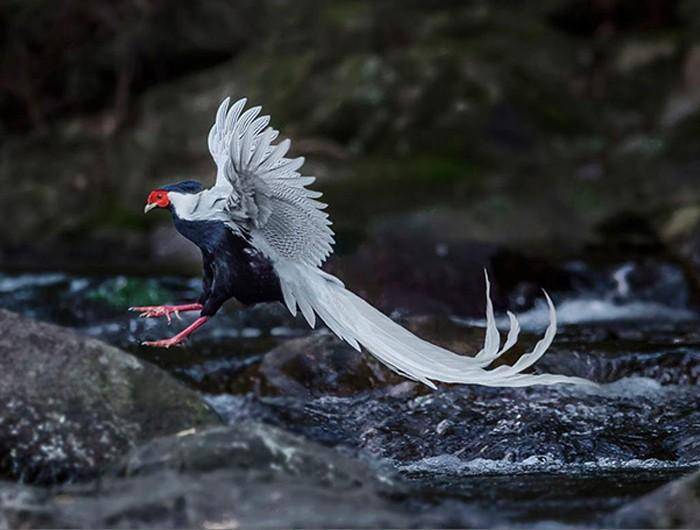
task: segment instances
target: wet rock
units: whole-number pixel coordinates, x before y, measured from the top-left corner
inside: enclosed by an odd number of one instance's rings
[[[217,422],[216,415],[191,391],[160,370],[100,341],[86,338],[66,329],[26,319],[1,309],[0,314],[0,476],[38,483],[51,483],[94,475],[100,467],[122,454],[138,442],[156,436]]]
[[[135,448],[112,469],[111,473],[120,476],[140,476],[166,470],[173,470],[185,473],[205,473],[223,469],[229,469],[269,476],[277,473],[304,478],[314,482],[345,488],[351,488],[360,483],[371,485],[381,491],[380,483],[375,481],[375,476],[368,466],[362,465],[332,449],[323,447],[275,427],[247,419],[229,427],[216,427],[200,430],[195,429],[172,436],[158,438]],[[387,475],[387,484],[395,485],[393,479]]]
[[[245,372],[234,390],[238,392],[252,390],[261,395],[274,395],[306,397],[328,395],[348,395],[401,383],[405,380],[386,368],[368,354],[358,352],[327,331],[321,331],[307,337],[286,341],[263,356],[261,362]]]
[[[309,399],[290,396],[251,398],[222,397],[211,402],[222,415],[236,421],[246,417],[263,417],[268,422],[326,444],[355,448],[374,457],[388,459],[407,472],[462,473],[553,471],[564,469],[586,471],[633,467],[690,466],[700,458],[695,440],[699,437],[696,408],[700,405],[700,396],[693,386],[660,385],[649,378],[629,377],[604,386],[598,391],[585,390],[576,386],[535,387],[524,389],[509,389],[442,385],[438,392],[399,391],[399,385],[384,390],[350,396],[325,396]]]
[[[283,396],[307,399],[325,396],[349,396],[372,391],[393,393],[394,389],[404,396],[411,394],[415,395],[429,391],[423,385],[407,380],[386,367],[365,350],[358,352],[325,328],[305,337],[288,340],[263,355],[259,363],[255,363],[239,376],[229,390],[237,394],[251,391],[260,396]],[[446,317],[432,316],[416,316],[400,319],[399,323],[420,337],[460,354],[473,355],[484,345],[484,329],[462,325]],[[506,355],[495,364],[505,361],[513,362],[523,347],[515,347],[512,355]],[[526,333],[522,338],[525,345],[531,342]]]
[[[595,298],[622,306],[626,304],[652,304],[680,311],[689,309],[694,298],[692,282],[683,267],[670,258],[661,258],[650,255],[638,255],[630,254],[610,263],[603,258],[599,264],[588,266],[580,262],[572,262],[569,266],[577,294],[581,298]],[[581,322],[586,318],[581,310]]]
[[[605,520],[605,526],[624,528],[695,528],[700,527],[700,473],[695,473],[689,476],[675,481],[621,508],[614,514]]]
[[[0,480],[0,529],[16,528],[51,527],[52,518],[48,510],[43,509],[50,502],[51,495],[48,489],[4,481]]]
[[[0,487],[0,512],[10,526],[91,527],[223,527],[378,527],[382,526],[403,527],[419,524],[404,507],[389,498],[388,490],[401,491],[393,479],[385,474],[380,481],[375,471],[365,464],[303,439],[258,423],[246,422],[234,427],[213,429],[188,435],[158,439],[134,450],[113,473],[94,484],[65,487],[50,495],[40,491],[10,487],[8,492]]]
[[[135,449],[97,483],[66,486],[50,490],[0,482],[0,521],[8,527],[202,527],[206,528],[243,526],[304,527],[350,526],[355,527],[471,527],[512,526],[515,521],[529,526],[556,515],[557,519],[580,525],[601,522],[590,513],[590,507],[607,512],[628,498],[626,490],[645,492],[659,482],[643,472],[607,476],[523,475],[474,474],[463,468],[429,478],[424,471],[406,482],[375,461],[360,460],[258,422],[244,421],[232,427],[209,429],[189,434],[160,438]],[[562,486],[558,495],[551,490],[552,479]]]

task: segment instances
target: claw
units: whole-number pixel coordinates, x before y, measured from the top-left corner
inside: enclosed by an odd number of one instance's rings
[[[143,341],[140,345],[151,347],[159,347],[167,349],[174,346],[184,345],[186,338],[179,339],[176,337],[172,337],[172,338],[153,341]]]
[[[152,306],[138,306],[130,307],[128,311],[138,311],[140,318],[149,318],[166,317],[169,325],[172,321],[171,315],[174,314],[179,319],[181,319],[179,312],[182,311],[194,311],[202,309],[202,305],[198,303],[192,303],[194,304],[176,305]]]
[[[141,343],[144,346],[154,347],[171,348],[169,347],[183,344],[190,335],[200,327],[205,324],[209,317],[205,316],[200,317],[184,330],[171,338],[153,341],[145,341]]]

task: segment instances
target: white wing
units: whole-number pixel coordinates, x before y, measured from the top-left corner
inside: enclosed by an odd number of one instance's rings
[[[274,145],[279,132],[268,126],[270,120],[269,116],[258,117],[262,107],[255,107],[243,111],[247,99],[241,99],[230,106],[228,97],[221,103],[208,138],[209,149],[217,165],[217,178],[215,188],[227,194],[226,210],[237,227],[246,231],[272,260],[284,259],[317,267],[331,254],[334,241],[328,214],[322,211],[327,205],[316,200],[322,194],[305,188],[315,181],[315,177],[304,177],[298,172],[304,161],[303,157],[291,159],[285,157],[291,144],[288,139]]]
[[[532,374],[522,373],[545,353],[556,333],[556,317],[554,307],[549,297],[550,322],[542,339],[512,366],[500,366],[490,370],[486,367],[513,346],[518,338],[519,324],[510,312],[511,329],[502,348],[489,295],[489,283],[486,277],[487,299],[487,328],[484,348],[473,357],[459,355],[417,337],[344,287],[341,281],[318,268],[332,251],[333,237],[328,216],[323,210],[327,205],[316,201],[321,194],[305,188],[316,179],[302,176],[298,173],[304,158],[289,159],[285,157],[290,145],[289,139],[273,145],[278,132],[268,127],[269,116],[258,117],[261,107],[255,107],[243,112],[246,100],[242,99],[230,106],[228,97],[220,106],[209,136],[209,147],[218,168],[216,185],[212,189],[215,200],[226,200],[226,218],[232,229],[246,234],[257,248],[269,257],[279,277],[285,304],[295,316],[298,308],[313,328],[317,314],[333,332],[358,350],[363,346],[379,360],[400,374],[434,387],[433,381],[500,386],[525,386],[534,384],[591,383],[583,379],[552,374]]]

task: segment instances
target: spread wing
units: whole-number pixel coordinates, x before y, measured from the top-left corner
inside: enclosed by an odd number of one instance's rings
[[[279,258],[315,267],[320,266],[331,253],[334,241],[328,214],[322,210],[328,205],[316,200],[323,194],[306,188],[316,178],[302,176],[299,172],[305,158],[285,158],[292,142],[287,139],[273,144],[279,133],[269,126],[270,116],[259,116],[262,107],[253,107],[244,111],[246,99],[240,99],[232,105],[227,97],[220,106],[208,137],[209,149],[217,165],[216,189],[226,199],[225,210],[229,216],[233,227],[250,235],[256,244],[273,259]]]

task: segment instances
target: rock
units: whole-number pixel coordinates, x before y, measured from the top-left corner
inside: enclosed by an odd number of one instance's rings
[[[92,476],[104,465],[119,456],[139,442],[157,436],[217,422],[217,417],[196,394],[159,369],[107,344],[81,336],[70,330],[26,319],[0,309],[0,476],[36,483],[51,483]]]
[[[700,528],[700,473],[697,472],[691,475],[675,481],[662,487],[647,495],[622,507],[606,520],[605,527],[631,528]]]
[[[405,380],[382,365],[366,352],[358,352],[325,329],[307,337],[289,340],[264,355],[260,364],[250,367],[239,379],[238,388],[234,388],[234,392],[251,391],[261,395],[309,397],[327,395],[342,396],[398,384]]]
[[[382,491],[373,472],[365,465],[358,465],[356,461],[332,449],[323,447],[283,430],[255,421],[245,420],[231,426],[208,428],[155,439],[134,449],[112,468],[110,474],[129,477],[146,475],[167,470],[193,474],[200,474],[225,469],[269,475],[276,473],[303,478],[321,484],[331,484],[336,487],[351,488],[361,483],[375,487],[378,491]],[[387,484],[394,484],[393,478],[386,476]]]
[[[0,480],[0,529],[4,530],[9,528],[50,527],[52,518],[42,507],[51,501],[51,495],[48,489],[4,481]]]
[[[182,527],[225,528],[248,527],[405,527],[419,524],[417,518],[388,497],[389,488],[398,493],[402,487],[390,476],[381,474],[381,481],[368,465],[298,437],[258,423],[246,422],[233,427],[211,429],[189,435],[161,438],[138,448],[128,455],[112,474],[93,484],[64,487],[48,496],[45,491],[16,486],[0,486],[0,522],[3,518],[11,525],[90,528],[97,527]]]
[[[616,381],[595,390],[567,385],[514,389],[451,385],[439,385],[439,391],[421,391],[420,385],[405,383],[344,396],[330,395],[309,398],[302,396],[222,396],[211,402],[231,424],[245,418],[264,418],[265,422],[302,434],[317,442],[351,448],[376,458],[385,459],[411,472],[482,473],[490,470],[544,471],[621,469],[628,466],[691,465],[699,456],[697,408],[700,404],[700,396],[692,385],[670,384],[663,386],[652,378],[635,375],[644,371],[622,356],[614,364]],[[548,353],[535,370],[586,376],[596,368],[574,349]],[[699,358],[695,355],[688,370],[697,370]]]
[[[349,418],[353,429],[343,434],[346,443],[365,438],[378,454],[396,457],[398,451],[409,451],[417,461],[393,460],[413,479],[432,472],[453,478],[447,482],[424,486],[404,482],[366,456],[361,461],[347,455],[355,452],[346,448],[340,452],[256,421],[238,421],[234,426],[212,428],[159,438],[137,447],[117,463],[98,482],[47,489],[0,483],[0,520],[8,527],[235,527],[262,526],[285,527],[367,527],[390,526],[470,527],[513,526],[510,516],[523,510],[523,499],[530,498],[529,510],[541,521],[543,495],[550,506],[557,506],[547,481],[565,479],[568,488],[577,484],[569,475],[562,476],[556,456],[545,450],[556,445],[568,446],[565,451],[589,462],[594,466],[583,466],[588,474],[595,466],[595,459],[620,449],[606,435],[608,423],[620,423],[622,410],[595,409],[602,396],[590,396],[582,407],[580,393],[562,405],[551,390],[522,394],[515,402],[495,388],[487,399],[477,391],[466,392],[462,401],[448,400],[444,393],[409,400],[393,399],[383,405],[366,401],[334,400],[351,405],[336,418],[328,408],[335,402],[330,396],[300,406],[319,421],[318,431],[334,427],[336,422]],[[505,474],[499,478],[482,476],[515,469],[533,471],[554,470],[556,474],[529,481]],[[646,429],[650,422],[640,419],[639,423],[625,426],[630,449],[642,443],[637,429]],[[609,484],[614,493],[618,479],[599,477],[578,487],[589,499],[593,485]],[[638,407],[641,411],[665,396],[653,395]],[[599,433],[595,442],[580,437],[592,427]],[[582,524],[580,499],[574,501],[578,524]],[[617,498],[600,500],[606,509],[616,505]],[[662,400],[659,408],[648,415],[657,418],[666,405]],[[638,400],[640,395],[630,395],[624,410]],[[529,487],[539,488],[536,496],[527,494]],[[586,515],[586,524],[599,521]],[[651,385],[649,392],[656,395],[658,388]],[[533,524],[532,517],[518,521]],[[619,387],[621,393],[635,389]]]
[[[358,352],[327,329],[323,329],[308,336],[285,341],[262,356],[261,361],[250,366],[229,386],[228,391],[237,394],[251,392],[259,396],[281,396],[287,398],[311,399],[326,396],[351,396],[364,392],[392,393],[395,388],[404,395],[410,394],[414,396],[428,391],[426,387],[402,377],[385,366],[365,350]],[[446,317],[434,316],[417,316],[400,319],[398,322],[412,332],[424,339],[455,352],[471,356],[480,350],[484,342],[484,329],[458,324]],[[496,366],[504,361],[512,363],[522,351],[522,347],[515,347],[512,355],[507,354],[496,362]],[[523,339],[527,345],[529,341],[526,335]],[[403,387],[409,384],[410,392]]]

